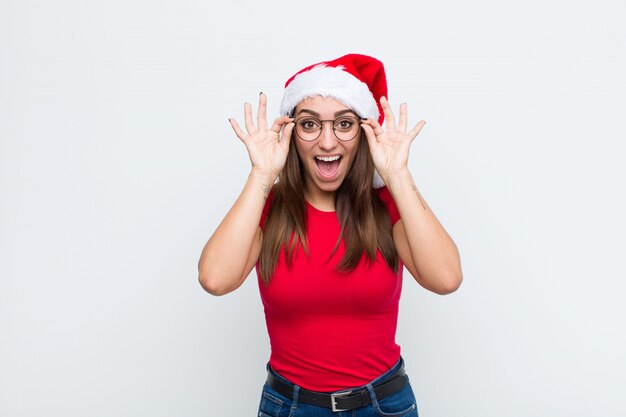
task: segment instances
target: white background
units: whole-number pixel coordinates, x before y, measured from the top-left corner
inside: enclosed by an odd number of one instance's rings
[[[227,117],[241,118],[244,100],[256,104],[259,90],[267,93],[274,118],[286,79],[304,66],[351,52],[373,55],[385,62],[392,106],[407,101],[411,122],[428,121],[412,148],[410,167],[421,192],[460,248],[465,281],[458,292],[444,297],[427,292],[405,276],[398,334],[422,416],[626,416],[626,366],[624,240],[626,233],[624,183],[626,84],[626,9],[620,1],[537,0],[396,2],[280,2],[228,1],[215,6],[207,1],[36,1],[0,0],[0,416],[76,416],[251,416],[255,414],[269,356],[269,346],[254,272],[239,290],[220,299],[203,292],[196,279],[200,250],[242,188],[249,169],[248,155],[227,124]]]

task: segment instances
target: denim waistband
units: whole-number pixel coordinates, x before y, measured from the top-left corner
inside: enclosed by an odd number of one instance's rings
[[[404,367],[404,361],[401,355],[397,362],[387,371],[368,383],[360,386],[346,388],[335,392],[340,392],[350,390],[356,390],[360,389],[365,388],[369,385],[377,385],[378,383],[383,381],[396,372]],[[269,362],[266,367],[267,371],[277,378],[284,382],[293,386],[298,386],[281,375],[271,368]]]

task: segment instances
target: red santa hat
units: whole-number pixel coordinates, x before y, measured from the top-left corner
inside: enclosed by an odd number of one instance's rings
[[[377,119],[381,125],[384,120],[384,114],[379,100],[383,96],[387,97],[387,84],[385,72],[382,62],[375,58],[366,55],[356,54],[348,54],[333,60],[317,63],[306,67],[299,71],[287,80],[283,97],[280,107],[280,114],[285,115],[291,115],[294,109],[303,99],[319,95],[335,98],[356,112],[360,117]],[[384,184],[376,172],[373,185],[377,188]]]
[[[380,98],[387,95],[387,85],[385,72],[382,62],[372,57],[358,54],[348,54],[339,58],[311,65],[299,71],[286,81],[283,99],[280,108],[281,114],[286,115],[290,114],[299,102],[306,98],[318,95],[336,98],[348,107],[352,109],[361,117],[377,119],[382,124],[384,116],[380,103]]]

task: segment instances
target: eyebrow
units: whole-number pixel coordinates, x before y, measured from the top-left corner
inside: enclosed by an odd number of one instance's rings
[[[336,111],[334,115],[335,117],[340,116],[349,113],[356,114],[353,110],[349,109],[345,109],[337,112]],[[320,113],[307,109],[302,109],[297,113],[299,114],[303,112],[306,112],[317,117],[321,117]]]

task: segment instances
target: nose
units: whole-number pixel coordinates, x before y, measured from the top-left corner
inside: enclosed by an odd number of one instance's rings
[[[336,147],[338,141],[335,135],[333,128],[333,122],[327,123],[322,122],[322,130],[320,134],[319,141],[319,145],[320,149],[328,150]]]

